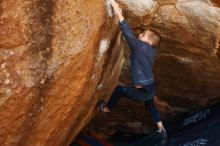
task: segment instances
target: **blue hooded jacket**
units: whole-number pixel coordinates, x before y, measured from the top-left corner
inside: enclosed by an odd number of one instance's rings
[[[140,85],[145,86],[154,83],[153,66],[153,64],[156,52],[156,49],[152,48],[149,44],[135,37],[127,21],[125,20],[124,20],[118,24],[121,30],[123,35],[127,41],[132,53],[131,56],[131,70],[132,84],[135,85]]]

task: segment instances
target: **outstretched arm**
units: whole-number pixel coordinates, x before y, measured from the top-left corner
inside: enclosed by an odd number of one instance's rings
[[[118,3],[113,0],[109,0],[111,5],[113,8],[114,12],[118,18],[119,20],[119,26],[123,34],[123,35],[126,39],[131,48],[133,48],[136,44],[135,42],[136,38],[133,33],[128,23],[124,18],[123,13],[122,15],[122,11],[118,4]]]

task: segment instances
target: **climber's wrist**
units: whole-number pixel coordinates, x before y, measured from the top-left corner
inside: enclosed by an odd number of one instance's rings
[[[118,15],[119,21],[120,22],[122,22],[124,20],[124,16],[121,14],[122,15]]]
[[[115,9],[114,10],[114,11],[120,22],[122,22],[124,19],[124,15],[123,17],[122,10],[119,8]]]

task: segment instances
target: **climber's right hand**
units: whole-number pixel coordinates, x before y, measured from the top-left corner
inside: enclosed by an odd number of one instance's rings
[[[110,3],[113,8],[116,15],[122,15],[122,11],[118,4],[118,3],[113,0],[109,0]]]
[[[120,8],[118,3],[116,2],[114,1],[116,0],[109,0],[110,3],[114,10],[114,12],[118,17],[120,22],[122,22],[124,19],[121,8]]]

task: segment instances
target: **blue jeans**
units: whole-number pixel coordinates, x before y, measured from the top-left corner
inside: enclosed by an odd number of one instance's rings
[[[155,83],[150,85],[144,86],[144,88],[139,88],[127,86],[123,86],[119,85],[115,88],[107,104],[108,108],[112,109],[113,108],[115,107],[121,97],[126,97],[126,98],[140,102],[144,102],[145,106],[149,111],[155,123],[157,123],[161,121],[160,119],[160,115],[156,108],[154,104],[154,98],[156,91]]]

